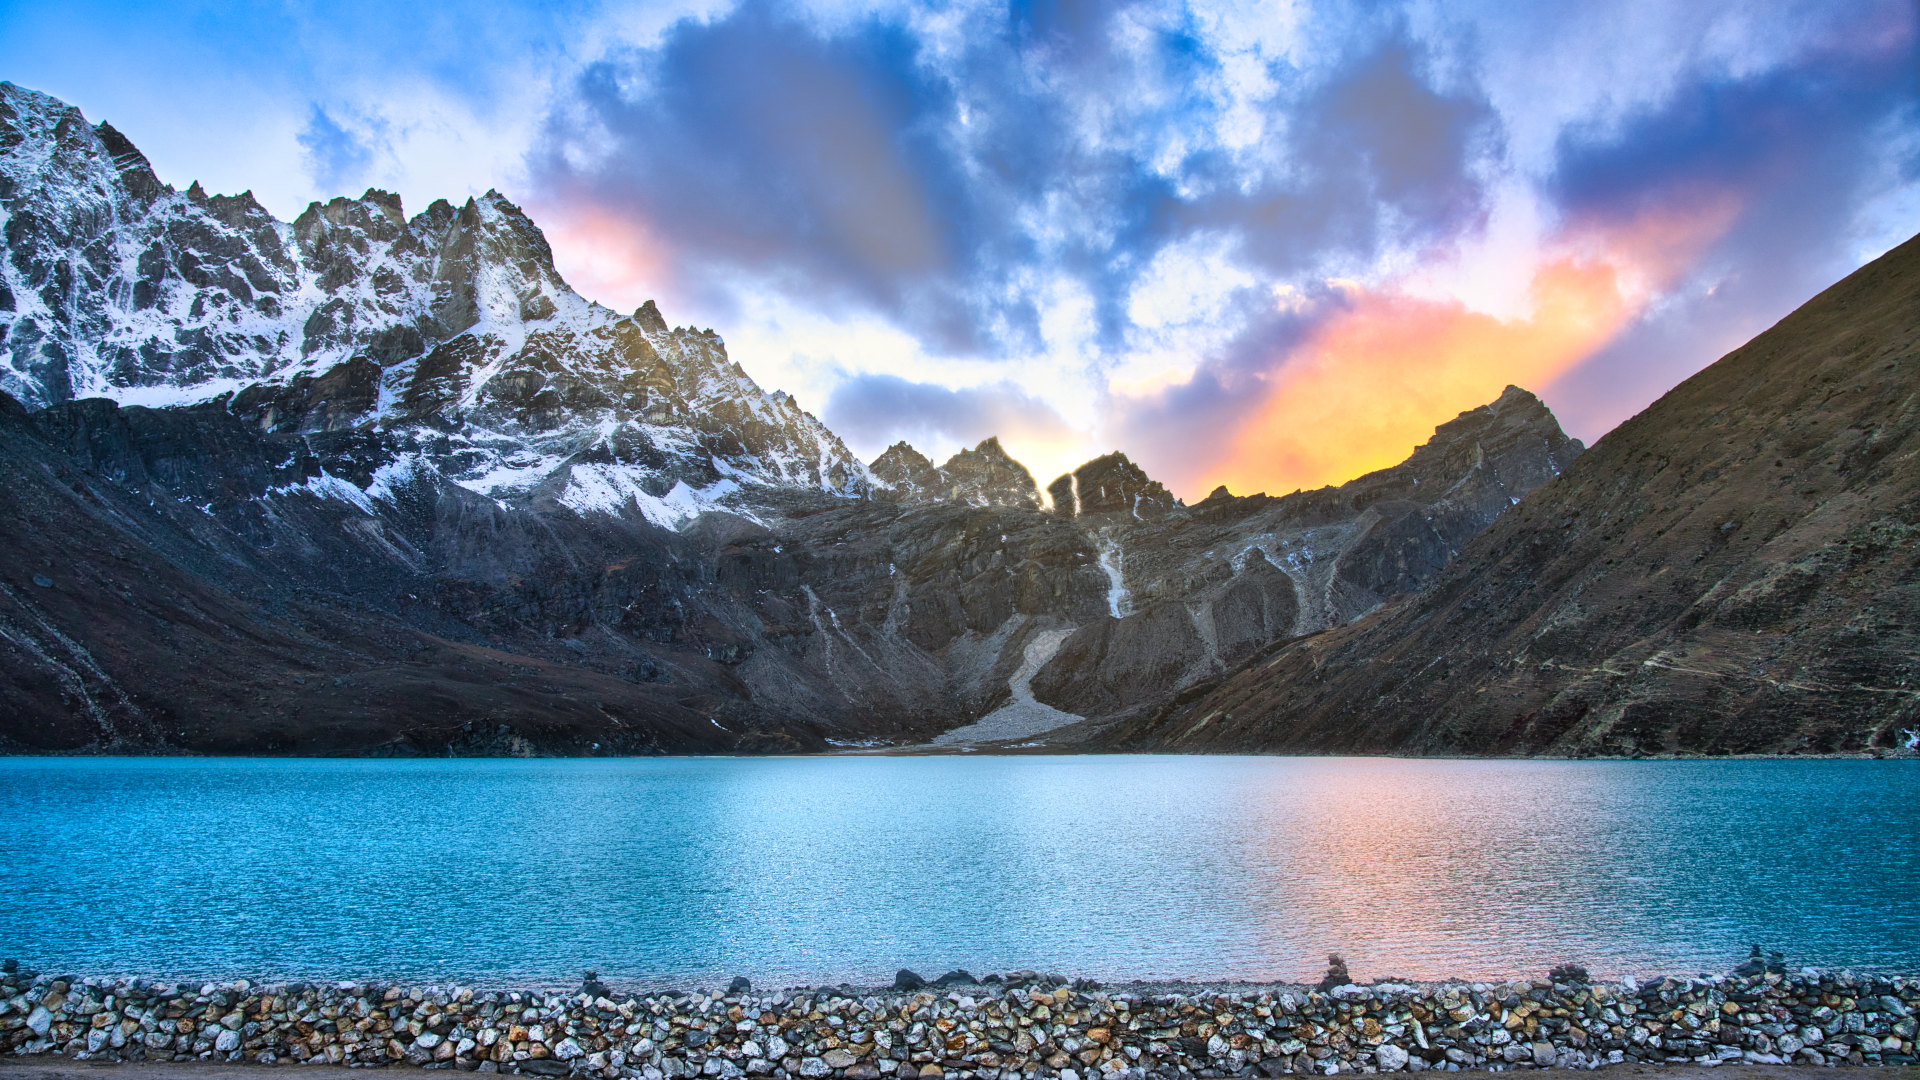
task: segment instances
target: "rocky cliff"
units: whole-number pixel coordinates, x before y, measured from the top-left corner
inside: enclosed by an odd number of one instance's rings
[[[754,385],[711,330],[672,329],[651,301],[627,316],[582,299],[560,278],[540,229],[498,193],[405,216],[397,198],[377,191],[311,206],[292,223],[276,221],[249,198],[167,188],[124,136],[45,96],[0,83],[0,443],[8,479],[0,493],[0,703],[0,747],[51,750],[174,747],[198,751],[310,753],[753,752],[948,740],[1073,739],[1151,708],[1277,639],[1340,623],[1422,583],[1513,500],[1557,473],[1579,450],[1533,397],[1517,389],[1445,426],[1405,464],[1342,487],[1280,498],[1216,496],[1189,508],[1118,453],[1076,469],[1048,509],[1032,476],[992,438],[938,466],[902,443],[867,467],[789,397]]]
[[[1090,532],[1110,578],[1108,615],[1079,627],[1032,683],[1038,700],[1071,712],[1106,720],[1140,715],[1188,687],[1219,673],[1272,642],[1348,623],[1393,597],[1415,591],[1513,503],[1566,468],[1582,451],[1535,396],[1511,385],[1496,401],[1445,423],[1403,463],[1342,485],[1278,497],[1235,497],[1220,488],[1191,509],[1180,505],[1120,453],[1097,459],[1072,473],[1074,519]]]
[[[1625,423],[1469,543],[1428,585],[1355,624],[1288,643],[1254,658],[1153,716],[1106,733],[1110,745],[1143,748],[1590,755],[1831,752],[1920,742],[1920,377],[1920,237],[1851,275]]]

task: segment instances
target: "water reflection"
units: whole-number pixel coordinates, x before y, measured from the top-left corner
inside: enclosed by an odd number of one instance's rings
[[[1920,970],[1920,869],[1910,840],[1920,822],[1920,762],[1572,763],[1243,758],[1096,757],[421,762],[0,759],[0,829],[12,839],[8,903],[0,906],[0,953],[68,969],[156,974],[570,980],[588,966],[620,979],[689,985],[745,974],[764,985],[884,980],[900,965],[925,971],[1036,968],[1097,977],[1316,978],[1329,950],[1346,954],[1356,978],[1533,974],[1568,958],[1609,974],[1725,969],[1754,940],[1786,948],[1794,962]]]

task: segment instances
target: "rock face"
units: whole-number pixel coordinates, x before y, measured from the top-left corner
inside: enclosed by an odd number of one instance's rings
[[[1026,972],[941,978],[933,988],[904,968],[891,988],[632,994],[597,985],[569,994],[354,984],[167,983],[0,974],[0,1052],[123,1061],[205,1061],[376,1067],[407,1064],[600,1080],[662,1080],[695,1076],[931,1080],[952,1076],[997,1080],[1023,1074],[1125,1080],[1506,1068],[1515,1064],[1588,1070],[1609,1064],[1912,1065],[1920,984],[1911,978],[1815,971],[1600,983],[1544,979],[1473,983],[1341,985],[1327,991],[1283,983],[1194,994],[1191,983],[1113,987]]]
[[[1092,531],[1110,579],[1109,618],[1081,626],[1031,684],[1038,701],[1099,720],[1136,718],[1275,641],[1345,624],[1395,596],[1416,591],[1466,543],[1527,492],[1554,477],[1581,453],[1581,445],[1564,434],[1546,407],[1529,392],[1510,386],[1496,401],[1445,423],[1403,463],[1342,485],[1279,497],[1233,497],[1222,489],[1194,507],[1166,506],[1165,491],[1120,454],[1100,458],[1073,473],[1079,513],[1075,520]]]
[[[1042,502],[1030,471],[1007,454],[996,437],[990,437],[971,449],[962,450],[938,468],[905,441],[891,446],[868,467],[872,498],[903,503],[954,501],[973,506],[1038,509]]]
[[[1158,482],[1153,480],[1122,453],[1115,452],[1087,462],[1049,486],[1050,494],[1065,489],[1072,493],[1071,500],[1054,499],[1055,511],[1073,516],[1116,515],[1148,520],[1163,516],[1177,505],[1177,500]]]
[[[900,502],[924,502],[944,500],[948,493],[948,483],[931,461],[903,441],[892,445],[868,466],[874,482],[873,497]]]
[[[1920,467],[1920,237],[1848,277],[1632,418],[1472,541],[1426,588],[1351,626],[1287,644],[1152,717],[1109,733],[1114,745],[1169,748],[1549,754],[1553,755],[1842,751],[1910,744],[1920,726]]]
[[[1032,475],[991,438],[938,467],[902,443],[866,467],[790,397],[755,386],[711,330],[671,329],[651,300],[628,317],[582,299],[559,277],[541,231],[498,193],[408,216],[385,192],[312,205],[291,224],[275,221],[248,198],[172,191],[121,134],[48,97],[0,83],[0,449],[9,470],[0,500],[0,749],[152,749],[284,753],[789,752],[849,743],[920,743],[957,728],[965,739],[1074,738],[1152,708],[1277,639],[1341,623],[1423,583],[1471,534],[1578,452],[1539,403],[1520,390],[1446,425],[1406,463],[1339,488],[1278,498],[1217,496],[1189,509],[1119,453],[1083,465],[1046,510]]]
[[[1030,472],[1006,453],[994,436],[985,440],[973,449],[960,451],[941,467],[940,473],[948,488],[947,497],[956,501],[977,506],[1001,506],[1037,509],[1041,502],[1037,486]]]

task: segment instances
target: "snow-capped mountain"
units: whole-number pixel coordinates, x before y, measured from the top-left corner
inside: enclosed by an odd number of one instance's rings
[[[651,303],[626,316],[584,299],[561,280],[541,230],[496,191],[456,207],[442,199],[408,219],[397,197],[380,191],[313,204],[292,223],[275,220],[248,194],[209,197],[196,183],[183,193],[159,182],[143,155],[108,123],[90,126],[77,110],[42,94],[0,82],[0,199],[9,258],[0,269],[0,389],[34,407],[101,396],[125,405],[178,406],[221,399],[268,431],[369,427],[394,440],[396,464],[430,467],[477,493],[503,499],[558,482],[558,499],[581,510],[636,507],[666,524],[745,485],[796,485],[855,495],[867,484],[866,472],[834,435],[785,394],[764,392],[728,356],[712,331],[670,329]]]

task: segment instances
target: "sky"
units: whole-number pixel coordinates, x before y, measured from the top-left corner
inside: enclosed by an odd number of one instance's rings
[[[1920,231],[1920,7],[1913,0],[1317,3],[662,0],[656,3],[120,2],[0,3],[0,77],[62,98],[127,133],[171,184],[254,194],[283,219],[317,198],[396,190],[411,212],[497,187],[541,223],[572,286],[621,311],[654,297],[671,323],[716,329],[751,376],[800,400],[868,460],[902,438],[937,460],[993,434],[1044,483],[1081,461],[1118,448],[1191,502],[1222,483],[1238,494],[1335,484],[1402,459],[1440,423],[1519,384],[1543,396],[1570,433],[1589,442],[1866,261]]]

